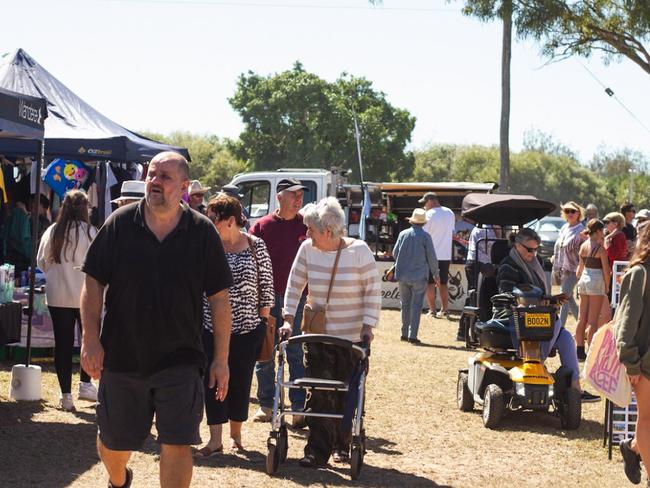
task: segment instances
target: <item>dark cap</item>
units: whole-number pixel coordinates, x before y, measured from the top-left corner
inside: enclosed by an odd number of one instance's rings
[[[433,201],[438,201],[438,197],[436,193],[434,192],[426,192],[420,200],[418,200],[418,203],[423,203],[430,200]]]
[[[289,191],[293,192],[301,190],[305,190],[309,189],[306,186],[302,185],[300,181],[296,179],[290,178],[292,179],[284,179],[280,181],[277,185],[276,190],[277,194],[283,191]]]
[[[222,192],[229,196],[239,199],[243,198],[243,195],[239,193],[239,189],[236,185],[232,185],[228,184],[229,185],[225,185],[221,188],[221,192]]]

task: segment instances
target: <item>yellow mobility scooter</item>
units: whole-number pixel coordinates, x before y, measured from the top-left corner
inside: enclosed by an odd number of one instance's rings
[[[475,277],[476,288],[470,291],[470,298],[461,317],[459,335],[463,334],[467,347],[480,350],[468,360],[468,367],[458,372],[457,401],[460,411],[472,411],[476,402],[483,407],[482,418],[486,428],[496,428],[507,411],[530,410],[549,411],[559,416],[562,428],[569,430],[578,429],[581,419],[581,397],[579,391],[571,387],[571,372],[564,367],[552,374],[547,369],[542,356],[543,343],[552,339],[557,315],[557,298],[544,296],[542,289],[533,287],[515,288],[512,294],[498,294],[496,279],[499,263],[508,252],[508,241],[503,238],[480,240],[478,246],[484,246],[493,263],[489,273]],[[480,226],[488,224],[499,226],[503,233],[545,216],[555,209],[555,204],[524,195],[492,194],[469,194],[462,200],[463,216]],[[508,311],[499,318],[499,314],[492,316],[492,306],[497,310]]]
[[[457,388],[458,408],[462,411],[471,411],[477,402],[483,406],[482,416],[485,427],[496,428],[507,410],[513,411],[524,410],[550,411],[559,416],[562,429],[577,430],[581,421],[581,393],[571,386],[571,372],[562,367],[552,375],[547,369],[542,354],[542,342],[551,340],[557,315],[557,308],[552,297],[545,297],[541,289],[534,287],[523,289],[515,288],[512,294],[495,295],[492,300],[496,308],[510,308],[512,316],[504,319],[494,318],[486,322],[476,322],[475,326],[479,341],[479,347],[484,349],[468,359],[468,369],[459,370]]]

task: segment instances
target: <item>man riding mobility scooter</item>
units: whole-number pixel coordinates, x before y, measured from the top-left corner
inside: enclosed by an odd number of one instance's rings
[[[468,368],[459,371],[457,389],[458,408],[462,411],[471,411],[476,402],[483,406],[483,424],[489,428],[497,427],[506,410],[527,410],[550,411],[559,416],[562,428],[570,430],[579,428],[581,417],[581,392],[571,386],[571,371],[561,367],[553,374],[548,373],[542,353],[542,345],[553,338],[558,302],[556,297],[545,296],[542,289],[532,286],[515,287],[511,293],[494,294],[486,300],[484,289],[497,292],[496,270],[487,278],[478,280],[478,289],[472,295],[474,302],[465,307],[462,318],[468,345],[484,349],[468,359]],[[468,195],[463,202],[463,216],[474,221],[477,225],[492,224],[512,228],[545,216],[556,207],[552,204],[527,195]],[[498,238],[492,247],[493,264],[501,262],[495,251],[501,252],[501,258],[507,254],[507,241]],[[487,310],[479,310],[479,303],[484,309],[488,303],[498,310],[491,319],[484,320]]]

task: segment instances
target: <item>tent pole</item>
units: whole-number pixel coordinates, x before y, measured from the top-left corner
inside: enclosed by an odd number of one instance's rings
[[[36,168],[36,174],[35,195],[32,207],[32,237],[31,242],[32,246],[31,255],[31,267],[29,275],[29,289],[28,306],[26,311],[28,320],[26,349],[27,347],[26,362],[26,366],[29,366],[31,361],[31,346],[32,324],[34,305],[35,282],[36,258],[38,246],[39,224],[40,202],[41,173],[44,161],[44,144],[42,140],[39,143],[39,153]]]

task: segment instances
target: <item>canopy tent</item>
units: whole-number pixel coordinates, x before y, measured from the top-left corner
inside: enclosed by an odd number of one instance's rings
[[[45,122],[48,116],[46,101],[42,98],[38,98],[16,93],[0,88],[0,154],[8,152],[20,146],[22,152],[37,156],[42,165],[44,156],[43,145]],[[37,244],[35,238],[32,242],[30,284],[27,313],[28,317],[27,346],[27,353],[26,364],[28,367],[31,359],[31,339],[34,297],[34,290]],[[32,227],[38,230],[38,213],[39,199],[36,197],[36,207],[32,214]],[[36,178],[36,194],[40,194],[40,178]]]
[[[46,157],[51,158],[60,157],[65,159],[110,160],[116,162],[147,162],[159,152],[169,150],[177,152],[189,159],[188,149],[168,145],[155,141],[128,130],[108,118],[86,103],[40,65],[22,49],[18,49],[0,59],[0,87],[20,93],[46,99],[49,116],[45,122]],[[14,153],[27,153],[18,141],[13,147]]]
[[[553,203],[539,199],[530,195],[502,194],[487,194],[471,193],[464,197],[462,204],[462,216],[479,224],[508,225],[522,225],[545,216],[552,212],[557,207]]]

